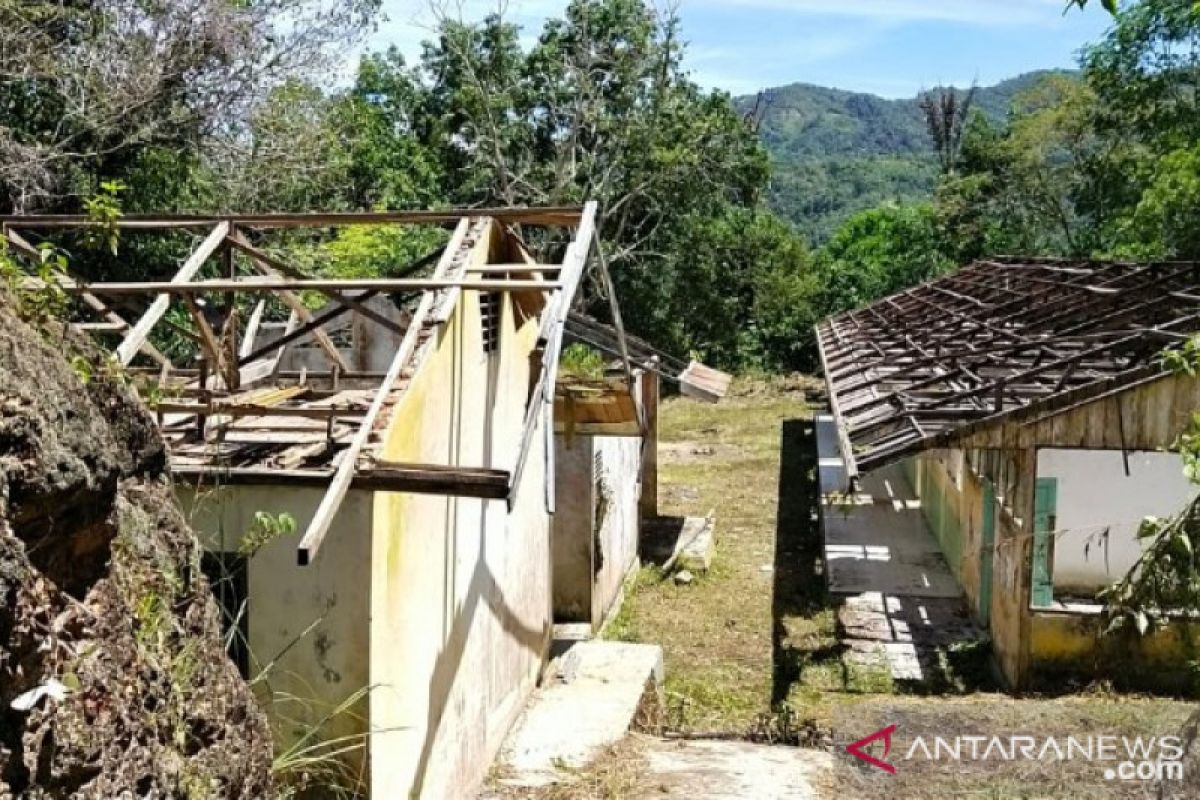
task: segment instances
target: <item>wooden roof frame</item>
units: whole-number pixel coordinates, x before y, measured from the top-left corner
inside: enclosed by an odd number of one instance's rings
[[[1015,416],[1045,413],[1166,376],[1160,354],[1200,331],[1200,265],[1190,262],[1141,263],[1002,258],[978,261],[955,272],[822,322],[815,331],[848,476],[854,481],[859,474],[926,449],[942,447]]]
[[[590,202],[581,207],[478,209],[389,212],[225,215],[127,215],[115,221],[119,231],[143,234],[183,230],[204,235],[169,281],[89,283],[67,274],[56,281],[65,293],[78,297],[105,321],[78,328],[123,336],[111,357],[126,368],[140,352],[153,359],[163,371],[186,375],[198,402],[165,403],[159,412],[204,423],[205,418],[260,415],[295,416],[354,422],[354,432],[332,469],[223,468],[219,477],[223,484],[286,483],[325,486],[325,494],[301,539],[297,557],[301,566],[312,562],[351,487],[505,499],[512,504],[540,426],[546,458],[553,465],[555,384],[566,322],[596,244],[597,204]],[[413,361],[430,328],[447,320],[463,289],[493,292],[542,292],[545,299],[538,339],[540,374],[527,407],[519,450],[509,470],[379,463],[362,470],[359,460],[402,376],[417,369]],[[350,311],[394,331],[396,324],[363,304],[374,294],[420,292],[418,307],[366,409],[268,407],[241,399],[240,385],[275,373],[285,347],[303,337],[313,336],[334,362],[334,380],[342,363],[320,328],[337,316]],[[245,231],[383,224],[454,226],[449,244],[404,269],[405,275],[437,261],[432,277],[347,280],[313,279],[251,244]],[[561,264],[520,263],[471,268],[463,259],[472,225],[493,224],[567,228],[574,232]],[[264,303],[257,303],[245,338],[226,349],[193,298],[209,291],[231,297],[237,293],[278,296],[292,311],[283,336],[259,348],[254,344]],[[148,341],[174,301],[182,300],[198,330],[203,357],[198,371],[178,368]],[[19,256],[36,263],[43,255],[22,233],[88,229],[98,225],[85,216],[0,216],[2,237]],[[133,323],[117,313],[106,299],[130,296],[151,299],[143,313]],[[317,290],[336,306],[317,316],[303,308],[295,292]],[[197,280],[202,267],[217,255],[224,257],[226,278]],[[172,467],[177,478],[199,482],[214,475],[209,467]],[[238,277],[232,253],[245,254],[259,275]],[[214,399],[207,368],[215,369],[230,396]],[[552,512],[554,502],[553,467],[548,470],[545,501]],[[605,264],[600,264],[618,325],[620,316]],[[621,327],[618,341],[629,371],[628,350]],[[23,287],[35,291],[45,284],[30,276]],[[536,280],[513,275],[541,275]]]

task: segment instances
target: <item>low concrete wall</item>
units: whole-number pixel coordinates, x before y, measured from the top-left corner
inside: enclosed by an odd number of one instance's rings
[[[1200,659],[1200,622],[1173,621],[1163,628],[1139,637],[1133,630],[1107,636],[1102,635],[1103,622],[1098,611],[1035,610],[1032,615],[1030,654],[1031,660],[1031,685],[1059,686],[1063,677],[1112,679],[1120,688],[1152,690],[1181,691],[1195,688],[1196,676],[1189,664]]]

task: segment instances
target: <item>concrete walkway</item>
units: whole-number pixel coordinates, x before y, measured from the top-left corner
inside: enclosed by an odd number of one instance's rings
[[[895,681],[926,683],[938,669],[939,651],[954,643],[981,639],[986,635],[973,623],[958,583],[950,571],[927,524],[919,502],[900,466],[885,467],[863,477],[856,495],[846,495],[847,481],[832,417],[820,416],[816,421],[819,473],[827,575],[830,591],[842,601],[838,614],[844,642],[857,662],[887,665]]]
[[[833,768],[834,758],[830,753],[787,746],[772,746],[738,741],[647,739],[645,751],[656,792],[654,796],[695,800],[815,800],[819,795],[814,785],[822,774]]]

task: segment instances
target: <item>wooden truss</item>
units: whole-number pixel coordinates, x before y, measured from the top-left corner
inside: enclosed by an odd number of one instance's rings
[[[122,217],[115,225],[127,232],[192,232],[202,238],[168,281],[88,283],[67,274],[57,280],[63,292],[76,296],[103,320],[75,326],[92,334],[120,337],[112,359],[135,372],[145,368],[132,364],[140,353],[153,361],[164,382],[170,380],[175,396],[156,405],[160,426],[171,449],[174,476],[197,483],[324,486],[326,492],[299,544],[298,559],[303,566],[314,558],[350,488],[443,494],[512,500],[540,427],[548,463],[553,464],[553,414],[558,364],[567,318],[595,246],[596,204],[580,208],[494,209],[372,213]],[[379,460],[372,451],[385,416],[414,374],[419,348],[448,319],[462,291],[510,292],[539,298],[541,324],[537,346],[541,366],[528,404],[520,448],[507,470],[429,464],[397,464]],[[337,280],[310,277],[254,244],[261,232],[289,228],[390,224],[453,226],[448,245],[403,269],[404,278]],[[471,264],[466,256],[482,231],[497,222],[512,232],[516,226],[567,228],[574,232],[561,263],[537,264],[516,235],[517,263]],[[329,326],[344,316],[371,323],[381,331],[401,337],[386,372],[355,371],[328,334]],[[36,262],[42,255],[25,235],[87,228],[95,223],[78,216],[0,216],[4,239],[16,253]],[[186,310],[195,330],[176,330],[198,344],[197,365],[176,365],[149,342],[152,331],[165,324],[173,303]],[[309,338],[329,357],[328,373],[284,374],[279,367],[286,347]],[[202,295],[218,295],[230,310],[239,294],[258,299],[243,328],[232,310],[220,321],[205,310]],[[277,298],[291,313],[284,330],[269,340],[261,336],[267,297]],[[420,297],[412,317],[402,322],[371,303],[380,296]],[[302,303],[299,292],[317,292],[329,300],[329,310],[315,314]],[[118,303],[140,299],[146,302],[136,319],[118,314]],[[221,278],[197,278],[215,257],[223,258]],[[239,275],[235,253],[252,266],[252,275]],[[553,468],[547,477],[546,502],[553,509]],[[435,264],[431,278],[408,275]],[[44,285],[32,276],[24,283],[31,292]],[[623,330],[618,337],[619,349],[626,353]],[[292,379],[285,386],[267,380]]]
[[[1160,352],[1183,342],[1200,329],[1200,265],[1192,263],[1137,264],[1003,259],[976,262],[954,273],[820,323],[816,328],[821,358],[841,441],[841,449],[851,477],[923,449],[944,446],[965,431],[1003,420],[1008,415],[1036,405],[1086,399],[1130,385],[1162,372]]]

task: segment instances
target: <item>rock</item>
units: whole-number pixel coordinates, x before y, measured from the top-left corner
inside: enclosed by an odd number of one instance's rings
[[[62,330],[37,331],[14,315],[0,291],[0,798],[115,797],[192,797],[257,798],[271,795],[271,747],[268,726],[252,695],[224,653],[216,603],[198,565],[200,549],[177,506],[165,472],[165,449],[151,418],[123,382],[99,365],[85,381],[68,361],[74,354],[104,364],[87,339]]]
[[[693,583],[695,579],[693,573],[685,569],[674,574],[673,579],[676,584],[681,585],[689,585]]]

